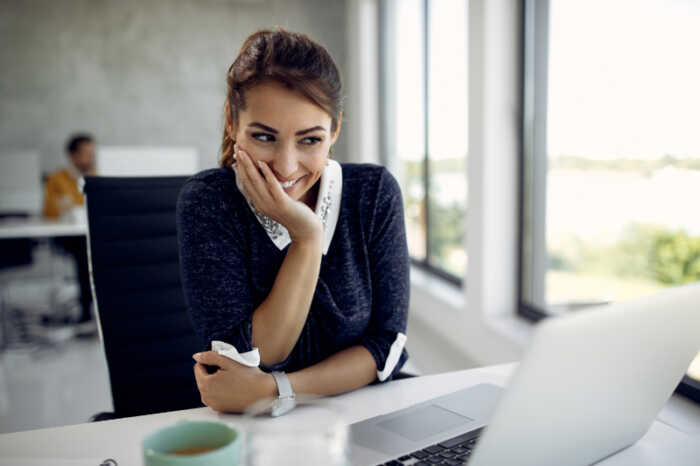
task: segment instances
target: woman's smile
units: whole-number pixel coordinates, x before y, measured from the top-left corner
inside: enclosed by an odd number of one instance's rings
[[[306,175],[303,176],[298,178],[294,180],[287,182],[280,182],[280,184],[284,190],[288,193],[291,192],[295,185],[306,177]]]

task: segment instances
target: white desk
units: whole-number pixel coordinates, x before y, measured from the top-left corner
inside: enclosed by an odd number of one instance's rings
[[[123,419],[0,435],[0,465],[30,465],[29,459],[47,458],[47,464],[97,465],[106,458],[114,458],[120,466],[141,464],[140,442],[149,433],[183,419],[220,419],[245,428],[251,421],[245,422],[240,416],[219,414],[206,407]],[[329,402],[345,413],[345,421],[351,423],[409,406],[422,401],[480,383],[504,384],[514,365],[500,365],[396,381],[383,385],[371,386],[333,398]],[[599,463],[603,466],[700,465],[700,407],[690,405],[681,415],[684,421],[695,430],[696,434],[685,434],[657,420],[643,438],[633,446]],[[297,409],[280,418],[259,420],[254,422],[280,422],[292,424],[304,415],[303,409]],[[71,461],[85,458],[85,462]]]
[[[85,236],[87,233],[87,223],[82,223],[46,220],[41,218],[30,218],[28,219],[12,219],[0,220],[0,239],[37,238],[45,238],[71,236]]]

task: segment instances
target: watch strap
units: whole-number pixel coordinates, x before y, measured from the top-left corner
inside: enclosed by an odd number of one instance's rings
[[[271,414],[274,417],[282,415],[292,410],[296,406],[295,395],[288,377],[285,372],[275,371],[271,373],[271,374],[275,380],[277,385],[279,396],[273,405]]]
[[[288,376],[283,372],[279,371],[275,371],[271,373],[275,380],[278,388],[278,392],[280,397],[293,397],[294,393],[289,380]]]

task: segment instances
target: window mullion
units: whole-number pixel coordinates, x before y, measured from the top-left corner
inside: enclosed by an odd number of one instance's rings
[[[429,147],[429,31],[429,0],[423,0],[423,72],[424,122],[424,188],[425,218],[426,225],[425,226],[426,253],[425,257],[426,263],[431,264],[431,220],[430,197]]]
[[[533,306],[545,307],[545,279],[547,268],[546,221],[547,153],[546,143],[548,60],[549,0],[530,0],[525,2],[523,32],[524,37],[523,84],[523,141],[522,172],[524,188],[522,228],[521,283],[524,300]]]

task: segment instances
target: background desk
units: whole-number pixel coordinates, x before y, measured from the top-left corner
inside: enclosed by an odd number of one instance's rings
[[[47,220],[40,217],[31,217],[29,218],[9,218],[0,220],[0,241],[7,240],[29,239],[38,240],[48,245],[48,261],[49,270],[40,277],[33,275],[31,279],[44,278],[51,280],[57,279],[58,275],[53,253],[54,249],[49,239],[61,237],[85,237],[87,233],[87,223],[83,221],[72,222],[55,220]],[[8,272],[0,276],[0,326],[3,334],[0,340],[0,349],[4,349],[11,344],[7,341],[9,332],[5,309],[6,289],[14,279],[13,273],[17,271],[17,266],[10,265]],[[56,337],[48,338],[45,330],[33,324],[36,328],[31,333],[43,334],[39,337],[35,336],[22,336],[23,344],[29,343],[33,344],[37,342],[49,343]],[[58,285],[54,282],[53,287],[54,291],[49,294],[49,313],[55,316],[57,305],[57,296]],[[58,333],[51,332],[58,336],[57,340],[63,340],[71,334],[59,329]],[[26,312],[23,312],[23,321],[26,321]],[[0,261],[0,269],[4,264]]]
[[[29,219],[9,219],[0,221],[0,239],[37,238],[46,238],[72,236],[85,236],[87,233],[87,224],[58,221],[45,220],[40,218],[31,218]]]
[[[247,424],[240,416],[219,414],[206,407],[123,419],[0,435],[0,465],[28,465],[36,463],[21,460],[45,458],[45,464],[72,464],[98,465],[108,457],[117,460],[120,465],[141,465],[140,441],[149,433],[182,419],[219,419],[245,428]],[[515,365],[500,365],[396,381],[383,385],[371,386],[340,396],[332,398],[328,401],[344,412],[346,421],[352,423],[377,415],[387,413],[438,396],[480,383],[504,385]],[[700,408],[691,404],[675,413],[676,403],[684,404],[682,400],[673,400],[666,416],[684,423],[687,433],[681,432],[660,421],[655,421],[648,433],[635,445],[598,464],[604,466],[623,466],[668,465],[679,466],[700,464]],[[253,422],[280,422],[293,424],[304,415],[303,409],[298,409],[281,418],[257,420]],[[85,459],[85,463],[68,461],[61,463],[61,459]]]

